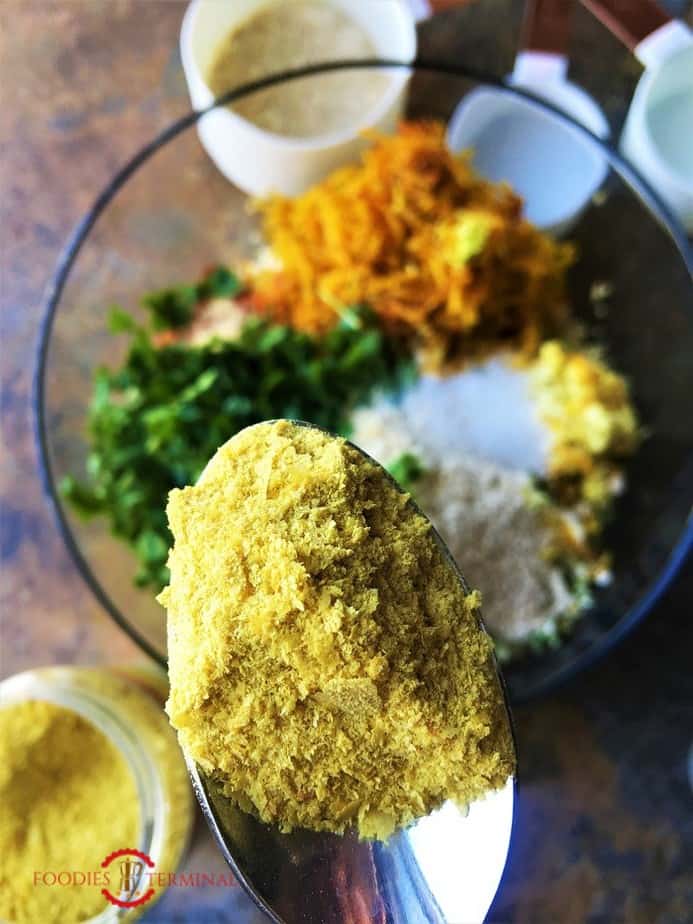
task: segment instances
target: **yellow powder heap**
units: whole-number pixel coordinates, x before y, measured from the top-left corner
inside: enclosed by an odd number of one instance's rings
[[[0,919],[17,924],[75,924],[102,912],[108,905],[98,885],[34,883],[34,873],[84,873],[98,871],[101,863],[112,850],[136,846],[140,823],[135,780],[120,754],[103,733],[78,714],[46,701],[27,701],[0,708]]]
[[[159,599],[167,607],[171,691],[167,709],[184,750],[221,784],[228,797],[285,831],[298,827],[339,832],[354,824],[362,837],[382,837],[453,798],[461,806],[504,784],[514,768],[512,741],[488,638],[478,624],[478,593],[466,594],[433,538],[427,521],[376,465],[343,440],[281,420],[245,429],[217,451],[197,486],[171,491],[167,515],[176,541],[168,559],[172,580]]]

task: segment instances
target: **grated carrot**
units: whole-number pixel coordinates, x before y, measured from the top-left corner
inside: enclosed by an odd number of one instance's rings
[[[332,327],[347,306],[367,303],[391,332],[414,340],[428,366],[438,368],[506,346],[530,357],[544,338],[557,332],[566,319],[565,271],[574,258],[572,246],[555,242],[521,217],[522,201],[507,185],[486,182],[473,171],[468,154],[453,155],[445,145],[444,126],[437,122],[404,122],[393,137],[378,136],[359,164],[341,168],[297,198],[273,197],[258,203],[268,244],[278,260],[280,269],[257,269],[253,275],[254,307],[293,327],[318,334]]]

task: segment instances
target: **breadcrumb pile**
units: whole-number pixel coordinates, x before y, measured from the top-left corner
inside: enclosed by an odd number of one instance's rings
[[[171,581],[159,598],[168,610],[170,693],[167,710],[185,751],[243,808],[286,831],[298,827],[339,833],[355,825],[361,837],[386,839],[393,831],[452,799],[462,807],[491,790],[502,787],[514,769],[513,743],[488,637],[478,621],[479,594],[464,591],[420,513],[381,470],[348,443],[317,430],[282,421],[247,428],[221,447],[208,465],[197,486],[171,491],[167,512],[175,542],[169,558]]]

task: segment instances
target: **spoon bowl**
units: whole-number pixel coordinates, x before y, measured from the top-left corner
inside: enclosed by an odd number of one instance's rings
[[[497,890],[505,865],[512,831],[516,781],[510,778],[504,788],[471,805],[466,815],[450,802],[409,828],[396,833],[386,842],[358,840],[355,834],[339,835],[298,830],[286,835],[245,812],[221,793],[220,788],[190,760],[186,761],[199,805],[217,844],[239,883],[268,918],[277,924],[379,924],[438,924],[462,922],[473,924],[484,921]]]
[[[429,924],[475,924],[485,919],[499,885],[508,854],[514,815],[515,777],[509,778],[502,789],[489,793],[463,811],[450,801],[409,827],[396,832],[387,842],[359,840],[354,832],[341,835],[303,830],[283,833],[246,812],[222,793],[221,787],[186,755],[186,760],[195,794],[219,849],[240,883],[262,911],[278,924],[399,924],[425,922]],[[437,530],[429,523],[431,533],[446,561],[467,594],[471,589]],[[354,443],[349,443],[401,492],[406,493],[386,469]],[[508,726],[513,730],[505,685],[496,663],[498,685],[504,699]],[[305,421],[290,421],[294,425],[328,432]],[[409,503],[427,520],[410,496]],[[205,468],[198,483],[205,480]]]

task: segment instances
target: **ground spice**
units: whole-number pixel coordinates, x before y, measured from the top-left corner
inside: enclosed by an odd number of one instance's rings
[[[135,780],[121,755],[101,731],[76,713],[47,701],[27,701],[0,708],[0,918],[15,924],[77,924],[103,911],[107,904],[99,889],[78,884],[57,886],[34,884],[34,872],[51,871],[87,872],[98,870],[105,856],[113,850],[136,845],[140,822]]]
[[[343,440],[283,420],[246,429],[220,448],[196,486],[171,492],[167,515],[176,541],[170,555],[171,584],[159,597],[168,610],[170,693],[167,709],[185,751],[222,784],[225,794],[287,832],[296,826],[340,832],[355,823],[361,836],[382,838],[450,798],[463,805],[504,784],[514,768],[512,741],[488,638],[477,621],[478,593],[465,594],[431,534],[428,523],[380,469]]]
[[[609,561],[601,540],[605,515],[624,482],[623,459],[636,448],[641,434],[626,379],[612,370],[594,350],[547,340],[529,365],[516,366],[514,357],[496,358],[444,377],[424,375],[394,399],[382,395],[372,405],[358,409],[352,416],[352,440],[385,466],[407,453],[417,458],[423,471],[413,488],[417,500],[482,595],[484,619],[496,641],[499,657],[555,644],[589,601],[591,583],[605,584],[610,578]],[[542,479],[539,491],[531,476]]]
[[[354,416],[353,441],[385,465],[407,451],[420,461],[423,471],[413,487],[417,502],[436,526],[451,552],[463,567],[466,576],[481,592],[485,624],[502,649],[508,644],[517,645],[578,606],[561,567],[556,560],[561,512],[548,502],[540,508],[529,503],[533,480],[527,472],[498,465],[459,446],[454,452],[436,452],[432,445],[424,446],[414,437],[419,421],[408,413],[415,402],[404,408],[384,401],[374,407],[361,409]]]

